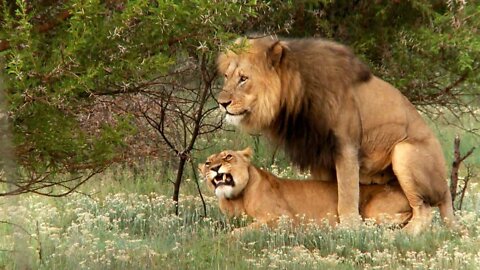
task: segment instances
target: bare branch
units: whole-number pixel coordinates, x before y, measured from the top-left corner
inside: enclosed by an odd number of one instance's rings
[[[33,178],[21,181],[13,181],[7,182],[17,188],[6,192],[0,193],[0,196],[10,196],[17,195],[25,193],[30,193],[52,197],[62,197],[76,191],[75,190],[79,187],[85,183],[97,174],[105,170],[108,165],[100,167],[93,170],[86,176],[79,176],[71,178],[61,181],[50,181],[46,179],[50,177],[54,177],[58,174],[51,172],[47,173],[41,177]],[[48,192],[42,190],[48,189],[53,187],[62,187],[67,190],[64,192],[56,193],[52,190]],[[66,186],[65,183],[75,183],[73,186]]]
[[[454,140],[454,159],[452,163],[451,175],[450,180],[450,191],[452,198],[452,203],[454,203],[457,195],[458,184],[459,178],[459,169],[461,164],[466,158],[472,154],[475,149],[475,147],[471,148],[466,154],[462,156],[460,152],[460,138],[457,134]],[[464,192],[465,192],[468,181],[464,183],[464,187],[462,191],[462,196],[461,201],[463,201]]]
[[[12,222],[6,221],[4,221],[0,220],[0,224],[6,224],[11,225],[20,229],[21,230],[29,236],[31,237],[31,236],[30,232],[20,225],[17,224]]]

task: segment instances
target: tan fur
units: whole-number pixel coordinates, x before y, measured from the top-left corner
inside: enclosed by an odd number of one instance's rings
[[[206,163],[199,165],[200,172],[204,176],[207,186],[213,192],[217,194],[214,180],[218,173],[231,175],[234,182],[235,196],[229,198],[219,197],[219,205],[222,212],[229,216],[240,216],[245,214],[256,219],[257,223],[253,223],[250,227],[257,227],[261,224],[275,225],[279,217],[284,216],[291,218],[296,223],[303,221],[309,222],[313,221],[322,226],[325,221],[331,225],[336,225],[338,221],[337,214],[337,187],[335,183],[323,181],[279,179],[274,175],[261,169],[257,168],[250,163],[251,149],[246,149],[242,151],[233,151],[227,150],[209,157]],[[404,224],[412,217],[412,211],[404,194],[398,185],[360,185],[360,212],[364,219],[373,219],[376,223],[399,224]]]
[[[359,183],[385,183],[394,178],[398,180],[412,208],[414,217],[406,229],[414,234],[426,227],[423,209],[439,205],[442,218],[451,226],[455,226],[451,199],[446,180],[445,163],[440,144],[412,104],[396,89],[386,82],[372,75],[367,67],[346,47],[336,43],[319,39],[279,40],[269,37],[255,39],[239,39],[236,44],[247,44],[241,48],[220,54],[218,61],[219,72],[225,75],[224,87],[218,97],[219,105],[227,114],[227,119],[248,132],[262,132],[277,144],[282,145],[294,163],[303,169],[309,169],[316,179],[338,180],[338,210],[341,222],[354,225],[359,221]]]

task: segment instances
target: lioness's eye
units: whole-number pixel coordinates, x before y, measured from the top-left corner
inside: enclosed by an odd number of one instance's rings
[[[226,159],[227,161],[232,159],[234,157],[230,154],[229,154],[225,157],[225,161]]]
[[[226,74],[224,74],[224,78],[227,79],[228,77],[228,75]]]
[[[211,163],[212,162],[208,162],[208,160],[205,164],[206,167],[209,167]]]
[[[240,75],[239,83],[246,82],[244,81],[248,80],[248,77],[243,75],[241,77]]]

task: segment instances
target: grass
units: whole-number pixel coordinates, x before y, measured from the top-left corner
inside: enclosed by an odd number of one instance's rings
[[[232,237],[231,230],[251,222],[247,219],[228,220],[219,211],[214,197],[201,185],[206,198],[208,216],[204,218],[202,205],[197,192],[193,173],[189,171],[182,186],[179,217],[174,215],[174,206],[171,200],[172,186],[168,180],[173,178],[173,171],[155,161],[138,163],[134,168],[117,166],[98,176],[81,188],[81,192],[62,198],[51,198],[29,195],[12,198],[1,198],[0,227],[0,269],[250,269],[475,269],[480,263],[480,197],[477,178],[471,185],[462,211],[458,211],[457,215],[468,231],[468,235],[459,235],[444,228],[436,216],[432,229],[415,238],[400,231],[366,224],[356,231],[325,228],[309,225],[292,229],[287,222],[275,230],[265,229],[248,232],[239,237]],[[236,150],[253,144],[256,151],[256,164],[265,167],[281,176],[290,177],[298,175],[281,153],[272,158],[273,149],[261,139],[226,132],[222,139],[215,139],[211,149],[198,153],[194,162],[202,161],[210,154],[235,145]],[[463,137],[463,151],[479,144],[478,137],[471,136],[461,130],[452,128],[438,128],[437,131],[448,157],[452,151],[451,142],[457,132]],[[480,164],[480,150],[467,161],[478,168]]]
[[[0,218],[21,225],[27,232],[9,224],[0,224],[0,268],[15,269],[27,266],[32,269],[258,269],[310,269],[314,268],[357,269],[401,269],[405,268],[438,269],[477,269],[480,261],[480,235],[479,194],[475,191],[467,195],[466,211],[457,213],[461,221],[468,229],[468,236],[459,235],[444,228],[436,218],[431,230],[412,238],[401,231],[367,224],[357,231],[322,228],[312,225],[307,225],[300,228],[291,228],[287,222],[275,230],[265,229],[246,233],[236,239],[230,232],[236,227],[245,225],[249,220],[227,220],[219,211],[214,197],[207,193],[208,217],[204,217],[200,199],[194,194],[182,194],[180,205],[180,216],[174,216],[168,183],[160,183],[154,178],[155,170],[147,167],[144,172],[136,175],[122,168],[110,171],[83,187],[83,191],[94,195],[89,197],[79,193],[56,199],[29,195],[2,207]],[[143,193],[126,189],[137,189],[142,185],[156,190],[152,192],[140,187]],[[13,250],[21,252],[22,256],[18,257]],[[134,183],[140,179],[143,184]]]
[[[14,205],[4,208],[2,219],[15,214],[17,222],[30,232],[30,236],[22,238],[25,245],[22,257],[32,269],[250,269],[254,268],[307,269],[329,267],[341,269],[396,269],[411,268],[434,269],[476,269],[480,258],[479,212],[468,211],[459,213],[460,221],[468,227],[469,235],[463,236],[449,231],[436,221],[431,230],[417,237],[411,237],[400,231],[366,224],[359,231],[328,229],[310,225],[299,228],[291,228],[288,223],[275,230],[265,229],[246,233],[237,239],[230,234],[233,227],[245,224],[246,220],[228,221],[218,211],[214,198],[207,197],[209,217],[202,217],[200,202],[196,196],[184,196],[179,217],[172,215],[172,205],[169,197],[158,194],[114,193],[97,200],[78,194],[56,200],[31,195]],[[26,234],[9,225],[2,225],[1,230],[1,250],[16,250],[18,240]],[[19,268],[20,262],[13,252],[3,251],[0,258],[0,267],[10,269]],[[478,202],[477,194],[470,194],[469,199],[474,197]]]

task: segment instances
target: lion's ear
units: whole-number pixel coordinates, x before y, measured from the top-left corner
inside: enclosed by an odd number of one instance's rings
[[[230,60],[226,52],[222,53],[220,53],[217,58],[217,70],[220,76],[223,76],[227,69],[229,64]]]
[[[280,41],[277,41],[268,49],[267,56],[270,60],[272,64],[273,67],[277,67],[281,63],[283,58],[286,51],[286,49],[282,44]]]
[[[249,147],[245,148],[244,150],[238,151],[239,153],[240,154],[247,158],[249,161],[253,155],[253,150]]]

